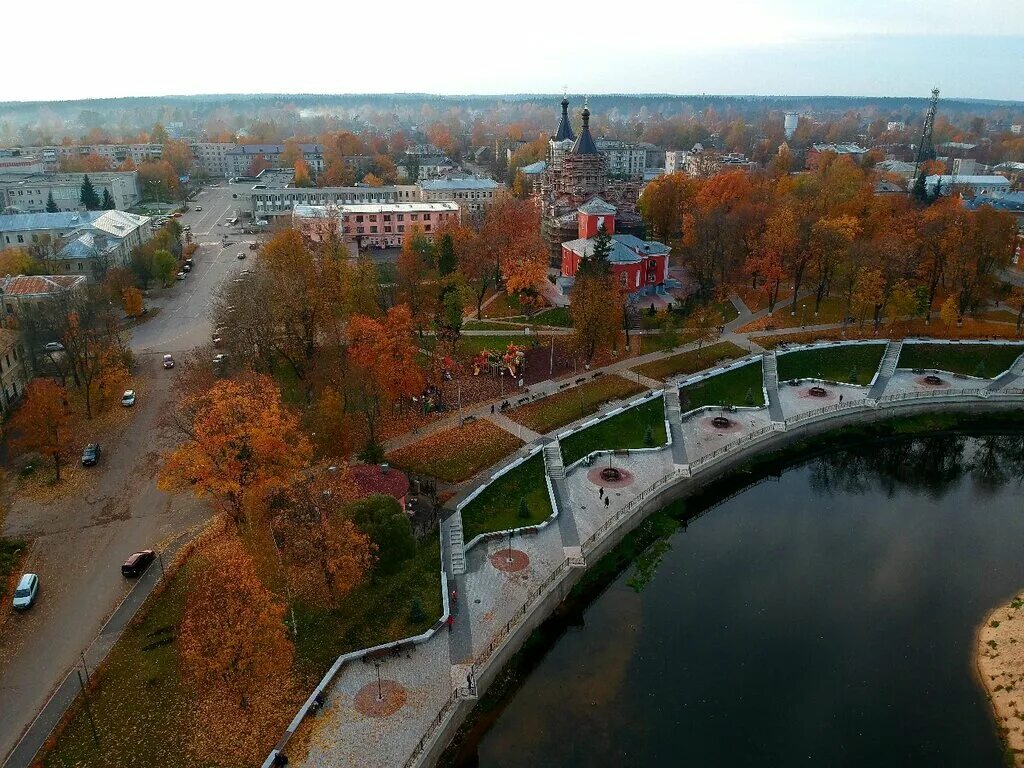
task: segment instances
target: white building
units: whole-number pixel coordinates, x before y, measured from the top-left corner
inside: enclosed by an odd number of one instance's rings
[[[647,166],[647,149],[649,145],[610,139],[597,139],[595,143],[598,151],[605,157],[608,174],[612,176],[623,177],[633,177],[642,176]]]
[[[940,194],[950,194],[951,190],[955,189],[962,192],[967,196],[1000,196],[1009,192],[1011,188],[1011,183],[1006,177],[999,175],[931,175],[926,178],[925,185],[929,194],[934,194],[938,184]]]
[[[907,127],[906,123],[903,121],[888,121],[886,130],[890,132],[901,132],[906,131]]]
[[[791,139],[795,133],[799,124],[799,115],[795,112],[786,112],[784,120],[784,132],[787,140]]]
[[[427,202],[440,202],[451,201],[457,203],[467,210],[473,212],[481,211],[491,204],[503,198],[507,192],[504,185],[492,179],[469,177],[461,178],[426,180],[419,183],[420,200]]]
[[[99,278],[111,267],[127,267],[130,263],[132,250],[152,238],[151,218],[114,210],[104,212],[96,218],[78,227],[63,239],[61,248],[55,257],[57,272],[61,274],[77,274]]]
[[[0,213],[15,213],[45,212],[48,199],[51,194],[58,208],[62,211],[86,210],[81,201],[81,189],[84,177],[88,176],[98,196],[102,199],[104,190],[110,193],[117,210],[125,210],[137,204],[140,199],[137,171],[124,172],[69,173],[47,174],[0,174]]]

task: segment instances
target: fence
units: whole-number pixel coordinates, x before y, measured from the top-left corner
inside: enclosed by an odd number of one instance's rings
[[[411,768],[419,758],[427,744],[445,720],[458,701],[458,696],[454,690],[425,730],[421,738],[404,764],[404,768]]]

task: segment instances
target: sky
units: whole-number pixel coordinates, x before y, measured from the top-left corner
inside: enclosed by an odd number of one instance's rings
[[[44,19],[33,2],[8,0],[0,25],[26,34],[3,34],[6,76],[0,88],[0,101],[212,93],[353,93],[420,92],[448,94],[551,93],[566,87],[574,93],[634,93],[895,96],[927,96],[934,85],[946,97],[1024,100],[1024,0],[630,0],[590,0],[553,3],[548,0],[420,2],[409,0],[366,2],[309,0],[295,5],[255,0],[242,4],[217,0],[140,3],[135,0],[106,0],[89,12],[70,0],[50,0]]]

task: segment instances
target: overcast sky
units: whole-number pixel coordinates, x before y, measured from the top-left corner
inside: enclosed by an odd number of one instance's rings
[[[565,84],[573,93],[639,92],[753,94],[926,96],[935,84],[945,96],[1024,100],[1024,0],[637,0],[552,2],[548,0],[416,2],[397,0],[286,3],[179,0],[168,3],[108,0],[89,6],[58,0],[41,5],[23,0],[7,0],[2,15],[5,73],[0,100],[40,100],[168,94],[285,92],[326,93],[402,92],[465,93],[558,92]]]

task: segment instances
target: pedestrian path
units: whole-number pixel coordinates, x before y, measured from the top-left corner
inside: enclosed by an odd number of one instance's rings
[[[511,434],[514,435],[524,442],[530,443],[539,439],[541,435],[504,415],[500,410],[493,413],[486,413],[485,418]]]

